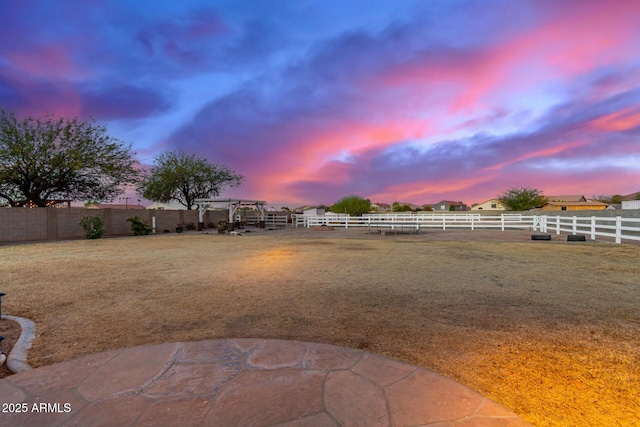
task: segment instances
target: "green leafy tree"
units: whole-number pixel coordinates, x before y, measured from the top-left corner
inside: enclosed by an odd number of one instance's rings
[[[149,172],[144,174],[138,185],[138,192],[144,197],[149,200],[166,203],[174,200],[189,209],[197,209],[195,199],[215,197],[227,186],[234,187],[239,186],[245,178],[224,166],[211,164],[206,159],[179,151],[171,151],[157,156],[154,160],[154,164]]]
[[[505,206],[507,210],[514,211],[523,211],[540,206],[547,202],[547,198],[542,193],[542,191],[528,187],[515,187],[505,191],[496,198]]]
[[[331,211],[335,213],[346,213],[353,216],[359,216],[370,211],[371,209],[371,201],[358,196],[350,196],[344,197],[337,202],[331,206]]]
[[[84,200],[88,199],[111,200],[123,192],[123,187],[136,181],[138,174],[136,167],[137,163],[129,146],[106,134],[106,128],[98,125],[93,121],[82,121],[78,119],[55,118],[51,116],[19,119],[13,114],[0,111],[0,199],[4,199],[12,206],[16,206],[23,202],[32,203],[39,207],[46,207],[48,200],[59,199]]]
[[[618,204],[622,203],[623,199],[623,196],[618,194],[612,195],[610,203],[617,204]]]
[[[393,202],[391,207],[393,212],[404,212],[413,211],[412,207],[408,204],[403,204],[396,201],[397,202]]]

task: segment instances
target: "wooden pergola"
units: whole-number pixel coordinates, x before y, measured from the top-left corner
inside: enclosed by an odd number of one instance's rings
[[[260,214],[260,220],[263,224],[265,220],[265,207],[266,201],[262,201],[241,199],[219,199],[202,198],[200,199],[195,199],[195,203],[199,205],[199,222],[203,227],[204,221],[204,215],[207,210],[211,208],[229,209],[229,223],[231,224],[235,222],[235,217],[239,208],[242,207],[256,207]]]

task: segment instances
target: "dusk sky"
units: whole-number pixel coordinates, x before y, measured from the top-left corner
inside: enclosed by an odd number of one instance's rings
[[[535,187],[547,194],[628,194],[640,190],[640,0],[442,0],[330,0],[118,1],[114,0],[14,1],[0,1],[0,108],[24,116],[54,115],[89,118],[107,126],[110,135],[132,145],[141,163],[149,165],[157,153],[177,149],[195,153],[246,176],[243,186],[225,191],[221,196],[266,200],[270,206],[333,203],[345,195],[357,194],[376,202],[436,203],[444,199],[480,203],[513,186]]]

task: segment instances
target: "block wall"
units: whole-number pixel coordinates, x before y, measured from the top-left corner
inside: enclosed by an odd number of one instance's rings
[[[156,233],[161,233],[165,231],[174,232],[178,223],[193,223],[197,228],[199,217],[199,211],[169,210],[102,209],[68,208],[0,208],[0,243],[7,242],[58,240],[85,238],[84,229],[78,224],[84,216],[101,216],[105,223],[105,237],[132,235],[131,226],[126,220],[131,217],[137,216],[146,221],[151,226],[153,217],[155,217]],[[209,211],[205,213],[204,223],[206,228],[208,224],[217,224],[220,220],[228,218],[228,211]]]

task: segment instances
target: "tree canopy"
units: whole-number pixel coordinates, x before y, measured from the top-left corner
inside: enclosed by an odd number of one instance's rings
[[[396,201],[397,202],[393,202],[392,207],[391,205],[392,212],[408,212],[413,211],[413,209],[410,205],[405,203],[401,203]]]
[[[188,154],[181,151],[171,151],[158,155],[154,160],[154,164],[149,172],[144,174],[138,185],[138,192],[145,198],[149,200],[166,203],[175,201],[189,209],[198,208],[194,199],[216,197],[227,186],[234,187],[239,186],[245,177],[232,171],[225,166],[211,164],[207,159],[198,157],[194,154]]]
[[[507,210],[514,211],[523,211],[540,206],[547,202],[547,199],[540,190],[528,187],[515,187],[505,191],[498,196],[498,200],[505,206]]]
[[[370,200],[357,196],[353,195],[341,198],[338,202],[331,206],[331,211],[335,213],[346,213],[353,216],[358,216],[368,212],[371,210],[371,204]]]
[[[12,207],[26,203],[45,208],[48,201],[56,199],[84,200],[86,199],[111,200],[123,192],[123,186],[136,181],[138,173],[135,167],[137,163],[129,146],[107,135],[105,127],[97,125],[94,121],[83,121],[77,118],[70,119],[50,117],[18,119],[13,113],[0,111],[0,200],[4,198]]]

